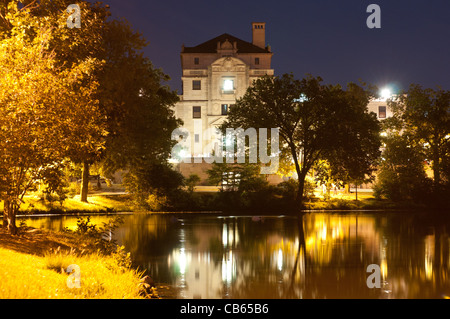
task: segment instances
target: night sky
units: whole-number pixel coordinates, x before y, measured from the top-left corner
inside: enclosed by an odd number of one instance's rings
[[[160,68],[171,77],[170,87],[180,92],[181,82],[180,50],[182,45],[195,46],[223,33],[228,33],[248,42],[252,41],[251,22],[266,22],[266,43],[270,44],[273,52],[272,65],[276,75],[291,72],[299,79],[308,73],[323,77],[324,83],[341,84],[362,80],[380,87],[389,86],[395,91],[399,89],[407,89],[411,83],[418,83],[425,87],[450,89],[450,0],[341,0],[277,1],[261,0],[257,1],[213,0],[168,0],[160,1],[138,0],[104,0],[110,5],[113,16],[127,18],[135,31],[140,31],[149,42],[145,52],[156,67]],[[366,12],[367,6],[372,3],[381,6],[381,29],[368,29],[366,19],[371,14]]]

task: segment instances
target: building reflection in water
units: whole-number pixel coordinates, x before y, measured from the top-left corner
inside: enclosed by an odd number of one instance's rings
[[[450,269],[449,238],[450,218],[408,213],[312,213],[304,214],[301,219],[294,217],[226,217],[183,215],[182,219],[164,215],[133,215],[125,217],[125,223],[115,234],[119,244],[124,244],[131,253],[135,265],[146,270],[158,283],[171,285],[174,292],[167,297],[182,298],[441,298],[450,297]],[[73,224],[76,218],[42,220],[27,219],[27,225],[55,229]],[[366,284],[367,275],[366,269],[369,264],[380,265],[382,287],[370,289]]]
[[[295,218],[289,217],[282,218],[268,217],[259,220],[243,217],[220,218],[220,223],[211,222],[193,223],[187,227],[189,235],[181,248],[174,249],[168,258],[168,267],[177,273],[174,285],[179,288],[179,298],[371,298],[441,298],[450,293],[448,278],[449,272],[449,235],[444,231],[440,237],[440,263],[435,265],[436,239],[435,233],[421,236],[420,230],[415,230],[419,225],[412,219],[405,221],[384,215],[304,214],[300,228]],[[369,289],[366,284],[367,275],[366,269],[368,264],[379,264],[381,272],[382,289]]]

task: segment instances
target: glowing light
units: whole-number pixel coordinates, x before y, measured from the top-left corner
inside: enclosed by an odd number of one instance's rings
[[[308,100],[308,99],[304,93],[301,93],[298,99],[294,99],[294,102],[303,102]]]
[[[277,267],[280,272],[282,269],[283,263],[283,259],[282,250],[280,249],[278,250],[277,263]]]
[[[424,264],[425,272],[425,276],[427,280],[431,280],[433,277],[433,263],[435,246],[434,243],[435,239],[434,235],[429,235],[425,237],[425,259]]]
[[[178,260],[179,264],[179,268],[180,274],[184,275],[186,270],[187,260],[185,250],[184,248],[180,248],[179,258]]]
[[[383,279],[386,279],[388,272],[387,262],[384,258],[381,262],[380,268],[381,270],[381,274]]]
[[[233,91],[234,89],[234,81],[229,79],[225,79],[223,83],[223,90],[226,91]]]
[[[180,149],[179,156],[182,157],[187,157],[189,155],[187,151],[183,149],[181,151]]]
[[[228,236],[227,225],[225,224],[223,224],[222,239],[222,243],[224,247],[226,247],[228,243]]]
[[[229,136],[227,136],[225,140],[225,142],[226,146],[230,146],[233,145],[233,138]]]
[[[382,99],[386,100],[390,98],[392,94],[390,89],[386,88],[385,88],[381,90],[380,94]]]
[[[229,251],[224,257],[222,261],[222,280],[227,283],[231,282],[235,273],[235,266],[233,262],[233,256],[232,251]]]
[[[322,232],[321,236],[323,241],[325,241],[327,236],[327,226],[324,224],[322,228]]]

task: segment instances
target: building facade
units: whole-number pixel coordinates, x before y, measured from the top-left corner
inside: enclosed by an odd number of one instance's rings
[[[387,118],[392,117],[392,110],[388,107],[386,98],[378,98],[380,99],[375,99],[371,100],[367,106],[368,110],[368,112],[372,112],[376,114],[379,121],[380,120],[381,121]]]
[[[271,67],[272,52],[270,46],[266,46],[265,31],[265,23],[253,22],[252,27],[252,42],[245,41],[226,33],[193,47],[182,46],[181,55],[182,79],[182,93],[179,101],[175,106],[175,116],[183,120],[183,129],[189,133],[183,137],[183,147],[179,155],[186,163],[190,160],[200,163],[202,158],[209,157],[220,141],[221,136],[217,133],[217,128],[221,125],[237,99],[243,96],[249,86],[258,78],[264,75],[273,75],[274,71]]]

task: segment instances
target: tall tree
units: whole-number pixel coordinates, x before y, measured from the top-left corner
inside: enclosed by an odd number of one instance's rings
[[[128,185],[139,183],[143,185],[152,185],[156,188],[160,188],[150,176],[159,168],[163,171],[170,169],[167,162],[175,142],[171,139],[172,131],[181,125],[181,121],[175,117],[172,106],[178,101],[178,95],[165,84],[170,79],[163,71],[154,67],[149,59],[143,56],[142,50],[146,43],[140,34],[133,32],[127,23],[121,21],[114,21],[108,24],[108,30],[105,36],[110,49],[107,54],[107,65],[103,70],[100,76],[100,83],[99,100],[107,115],[108,136],[106,140],[105,152],[101,162],[104,172],[108,174],[118,170],[123,170],[127,172],[125,177],[129,179]],[[161,175],[170,178],[170,173]],[[172,180],[179,180],[176,176]],[[134,187],[128,190],[138,189]],[[149,189],[147,186],[141,189]]]
[[[80,88],[87,88],[92,80],[100,84],[96,88],[94,98],[100,103],[102,98],[99,92],[103,84],[101,74],[108,65],[107,55],[108,45],[105,40],[108,27],[108,20],[110,16],[109,7],[100,2],[92,3],[83,0],[77,3],[80,8],[81,28],[67,28],[67,19],[69,15],[66,10],[73,1],[65,0],[42,0],[38,5],[31,9],[31,13],[54,27],[54,34],[48,48],[55,52],[57,65],[62,68],[71,68],[72,65],[88,60],[98,61],[90,75],[90,80],[80,83]],[[94,118],[96,125],[104,127],[103,131],[99,132],[95,130],[84,130],[90,120],[89,118],[80,119],[80,122],[70,128],[70,134],[77,135],[77,143],[72,144],[68,151],[69,158],[74,162],[82,165],[82,178],[80,196],[80,201],[87,202],[90,165],[99,160],[103,155],[106,137],[109,133],[107,122],[107,110],[99,103],[98,113]],[[86,101],[88,107],[93,101]]]
[[[70,157],[72,161],[83,165],[82,182],[80,197],[82,201],[87,201],[89,168],[95,162],[103,164],[103,172],[110,173],[118,169],[130,170],[145,165],[161,163],[167,159],[172,145],[171,131],[181,124],[175,117],[171,107],[178,99],[177,94],[163,84],[169,78],[162,71],[154,68],[149,59],[143,56],[143,48],[148,44],[141,34],[133,30],[127,21],[112,19],[108,6],[98,2],[78,1],[81,11],[81,28],[58,28],[49,46],[55,53],[61,67],[69,67],[74,63],[88,59],[99,61],[91,75],[98,84],[95,94],[101,113],[97,118],[98,124],[106,127],[102,135],[92,136],[79,135],[79,142],[71,148]],[[49,20],[58,25],[65,22],[68,15],[65,11],[71,0],[42,0],[40,5],[32,10],[35,15]],[[97,145],[85,141],[97,141]]]
[[[265,76],[254,82],[241,99],[239,99],[229,113],[227,125],[236,128],[278,128],[281,139],[280,148],[289,150],[298,177],[297,204],[301,209],[305,179],[311,168],[321,159],[330,158],[330,153],[337,157],[352,151],[352,161],[344,160],[340,161],[343,167],[349,168],[350,163],[358,160],[370,162],[374,159],[367,160],[368,155],[365,151],[355,152],[363,147],[354,147],[353,143],[359,145],[361,141],[358,136],[365,135],[372,136],[377,135],[378,129],[376,118],[367,112],[367,100],[356,93],[358,86],[351,84],[348,91],[344,91],[340,86],[322,85],[322,79],[309,76],[301,80],[294,79],[293,74],[285,74],[279,77]],[[361,122],[369,123],[370,127],[364,127]],[[364,132],[364,129],[373,130],[373,132]],[[348,132],[356,132],[348,137]]]
[[[426,194],[424,190],[428,184],[428,180],[425,173],[422,148],[417,145],[414,146],[406,135],[399,134],[399,131],[390,131],[383,139],[383,152],[380,160],[377,180],[373,190],[376,197],[383,197],[395,201],[410,201],[417,202],[423,199]],[[383,124],[386,126],[390,122],[388,118]]]
[[[380,125],[376,117],[376,113],[367,113],[367,106],[369,102],[375,95],[376,88],[370,87],[366,89],[353,83],[348,83],[346,90],[338,90],[339,99],[334,99],[334,103],[335,116],[337,120],[334,124],[334,141],[338,147],[333,147],[326,151],[324,158],[329,164],[330,173],[334,180],[344,182],[345,184],[353,182],[360,185],[363,182],[367,182],[373,179],[372,173],[375,171],[378,159],[381,153],[380,148],[381,143],[380,136]]]
[[[33,189],[39,181],[49,184],[57,183],[57,170],[61,167],[69,149],[79,141],[78,137],[71,133],[71,128],[76,127],[80,134],[101,134],[102,128],[91,122],[97,117],[98,104],[92,96],[97,86],[90,76],[97,62],[91,59],[73,65],[69,68],[59,68],[54,51],[49,50],[50,41],[54,35],[54,28],[35,16],[29,14],[29,8],[23,8],[19,10],[16,2],[10,2],[3,20],[8,27],[2,28],[0,34],[0,117],[2,121],[0,127],[0,149],[2,150],[0,164],[0,198],[4,203],[3,223],[11,233],[16,233],[15,217],[26,192]],[[78,124],[85,119],[83,127]]]
[[[389,106],[392,108],[397,125],[396,129],[402,131],[405,136],[413,143],[423,149],[425,159],[431,161],[431,166],[433,171],[434,185],[438,188],[442,181],[443,167],[446,166],[450,159],[450,91],[439,89],[434,90],[429,88],[425,89],[416,84],[412,84],[407,91],[403,92],[389,102]]]

